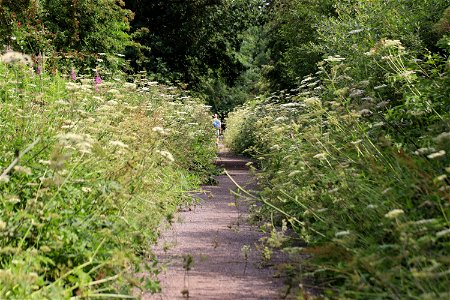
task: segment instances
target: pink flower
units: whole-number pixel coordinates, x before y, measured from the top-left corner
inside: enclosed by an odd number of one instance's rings
[[[102,80],[97,71],[96,74],[96,75],[94,79],[94,83],[96,91],[100,90],[99,89],[99,84],[103,83],[102,82]]]
[[[70,72],[70,76],[73,81],[75,81],[77,79],[76,74],[74,69],[72,68]]]

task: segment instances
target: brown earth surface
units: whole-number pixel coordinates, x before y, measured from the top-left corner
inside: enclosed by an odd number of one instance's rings
[[[198,204],[179,212],[173,225],[163,232],[155,249],[159,262],[165,266],[164,271],[159,275],[162,291],[157,294],[146,294],[142,299],[186,299],[189,293],[189,299],[285,299],[285,288],[276,268],[284,259],[282,254],[273,254],[269,264],[262,264],[260,244],[259,240],[263,235],[257,226],[248,223],[248,200],[242,196],[237,196],[230,191],[237,191],[236,186],[227,175],[221,175],[216,177],[218,185],[202,187],[205,192],[194,196],[201,199]],[[222,147],[217,163],[224,168],[237,183],[247,189],[255,189],[256,185],[255,178],[250,174],[246,165],[248,159],[230,154]],[[187,275],[183,265],[183,259],[189,256],[194,260]],[[244,246],[250,247],[247,260],[242,250]]]

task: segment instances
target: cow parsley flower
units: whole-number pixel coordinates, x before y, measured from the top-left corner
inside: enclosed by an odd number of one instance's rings
[[[164,151],[156,150],[157,154],[158,152],[159,154],[170,162],[174,162],[175,160],[172,154],[168,151],[162,150]]]
[[[124,143],[120,141],[110,141],[109,143],[111,146],[123,148],[129,148],[127,147],[129,146]]]
[[[442,237],[450,234],[450,229],[444,229],[446,230],[442,230],[436,233],[436,237]]]
[[[439,158],[445,156],[446,152],[443,150],[427,155],[428,158],[431,159]]]
[[[344,231],[340,231],[335,233],[335,237],[339,237],[346,236],[350,234],[350,231],[348,230]]]
[[[385,216],[386,218],[393,219],[398,217],[404,214],[404,211],[401,209],[395,209],[385,214]]]
[[[313,158],[319,159],[321,160],[326,159],[326,153],[320,153],[315,155],[314,154]]]
[[[17,165],[14,167],[14,171],[27,175],[32,175],[32,171],[29,167],[19,166],[21,165]]]
[[[433,139],[436,143],[439,143],[450,142],[450,132],[443,132]]]

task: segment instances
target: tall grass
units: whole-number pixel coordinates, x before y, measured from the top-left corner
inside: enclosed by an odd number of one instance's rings
[[[186,192],[195,189],[208,176],[215,153],[208,110],[200,102],[185,95],[183,91],[149,81],[143,77],[134,77],[127,81],[119,76],[102,82],[96,91],[93,78],[82,77],[74,81],[59,75],[33,74],[28,68],[15,64],[0,64],[0,170],[2,174],[0,178],[0,299],[127,298],[138,290],[158,290],[158,284],[154,277],[157,272],[149,247],[158,236],[160,222],[165,218],[171,221],[177,206],[190,200]],[[137,278],[136,273],[147,271],[145,278]]]
[[[259,176],[264,189],[260,195],[266,204],[264,210],[288,221],[292,227],[308,245],[300,251],[311,254],[313,258],[305,263],[302,276],[312,276],[325,297],[360,299],[445,299],[449,297],[450,204],[449,165],[450,136],[448,100],[436,100],[435,95],[448,94],[448,70],[434,77],[426,70],[429,61],[418,65],[416,60],[409,60],[399,42],[384,40],[377,51],[387,51],[378,57],[373,52],[375,62],[384,73],[385,82],[372,78],[356,81],[345,74],[353,65],[340,56],[326,58],[319,66],[320,70],[317,75],[304,78],[300,87],[291,91],[282,91],[252,102],[230,114],[224,140],[233,150],[247,153],[257,158],[262,171]],[[382,90],[401,92],[402,98],[390,102],[391,93]],[[408,68],[413,62],[416,67],[414,72],[408,72]]]

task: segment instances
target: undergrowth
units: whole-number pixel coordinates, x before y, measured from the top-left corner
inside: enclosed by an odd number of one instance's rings
[[[296,250],[312,255],[301,268],[303,278],[312,277],[324,298],[379,299],[449,299],[450,202],[450,159],[448,155],[450,148],[449,105],[450,85],[448,60],[438,55],[429,55],[420,60],[409,53],[399,41],[383,39],[363,57],[371,75],[366,78],[354,76],[362,66],[339,56],[330,56],[319,64],[319,72],[313,76],[305,77],[298,89],[278,92],[246,104],[229,115],[224,141],[232,150],[249,154],[258,159],[260,183],[264,188],[260,195],[265,205],[260,212],[278,215],[279,221],[286,219],[299,236],[307,242],[307,246]]]
[[[139,296],[139,291],[157,291],[159,287],[155,277],[158,272],[149,247],[158,236],[158,226],[164,218],[170,219],[179,204],[192,201],[186,192],[197,189],[200,183],[209,177],[215,152],[208,108],[179,89],[151,82],[141,75],[131,78],[113,77],[108,81],[84,77],[73,80],[59,75],[33,74],[29,68],[14,64],[0,64],[0,209],[0,299],[43,299],[126,298]]]

